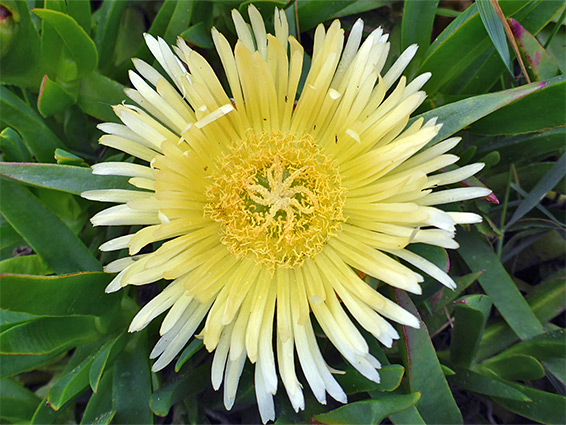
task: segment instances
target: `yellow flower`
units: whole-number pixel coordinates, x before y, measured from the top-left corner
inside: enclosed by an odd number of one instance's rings
[[[323,358],[310,320],[314,318],[340,353],[364,376],[378,383],[380,363],[369,353],[367,343],[346,312],[388,348],[399,335],[386,319],[417,328],[419,320],[371,288],[357,273],[362,272],[388,284],[418,294],[423,277],[397,259],[407,262],[452,288],[453,280],[435,265],[405,248],[411,243],[423,243],[455,249],[454,224],[479,222],[481,218],[471,213],[445,212],[433,206],[489,195],[484,188],[433,189],[470,177],[482,168],[481,163],[438,174],[459,159],[447,153],[460,139],[449,139],[423,150],[442,125],[420,119],[407,127],[409,116],[426,98],[420,90],[431,74],[423,74],[409,84],[401,75],[417,49],[411,45],[382,76],[389,45],[381,29],[375,30],[361,44],[363,21],[356,22],[346,42],[339,20],[315,30],[312,62],[300,96],[296,96],[303,67],[304,48],[289,34],[285,14],[275,10],[275,36],[267,34],[262,17],[253,5],[248,8],[252,32],[237,10],[232,15],[239,38],[233,51],[223,34],[211,32],[229,84],[229,96],[207,61],[180,38],[172,51],[163,40],[146,35],[146,43],[168,77],[141,60],[133,60],[137,72],[129,72],[134,89],[127,89],[125,94],[139,106],[119,105],[113,108],[124,125],[105,123],[98,126],[105,134],[99,143],[124,151],[150,164],[110,162],[93,165],[94,174],[126,175],[137,189],[88,191],[82,194],[87,199],[120,203],[93,216],[93,225],[143,225],[140,231],[105,242],[101,251],[129,249],[129,256],[107,264],[105,271],[118,274],[107,288],[109,293],[127,285],[143,285],[165,279],[173,282],[140,310],[129,329],[137,332],[168,309],[160,329],[161,337],[151,354],[156,372],[170,363],[205,320],[199,335],[208,351],[213,352],[212,385],[217,390],[224,381],[224,404],[231,409],[246,357],[255,365],[255,390],[262,421],[275,419],[273,396],[278,388],[278,374],[296,412],[304,407],[303,391],[295,370],[294,353],[317,400],[326,404],[326,394],[343,403],[347,398]],[[143,247],[158,241],[166,241],[152,253],[138,254]]]

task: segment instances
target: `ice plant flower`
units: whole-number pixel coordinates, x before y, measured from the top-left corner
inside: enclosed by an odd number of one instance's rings
[[[145,35],[148,47],[167,75],[163,76],[146,62],[135,59],[130,78],[134,88],[125,93],[136,105],[121,104],[113,108],[123,124],[100,123],[102,145],[116,148],[148,164],[109,162],[93,165],[94,174],[131,176],[132,190],[108,189],[82,193],[86,199],[119,203],[93,216],[93,225],[142,225],[141,230],[108,241],[99,248],[103,251],[128,249],[130,255],[106,265],[105,271],[118,274],[106,290],[111,293],[127,285],[144,285],[164,279],[172,282],[137,313],[129,329],[137,332],[168,310],[160,329],[161,337],[151,354],[154,372],[168,365],[205,321],[197,336],[213,356],[211,376],[214,390],[224,384],[224,404],[230,410],[235,400],[238,382],[247,358],[255,367],[255,390],[261,419],[266,422],[275,418],[273,395],[278,391],[278,375],[296,412],[304,408],[303,390],[296,373],[294,354],[316,399],[326,404],[326,394],[343,403],[347,398],[323,358],[311,322],[315,319],[331,342],[348,362],[368,379],[379,382],[379,362],[369,352],[367,342],[346,312],[388,348],[399,335],[387,319],[417,328],[420,321],[361,280],[359,271],[403,290],[419,294],[422,277],[409,264],[453,288],[455,283],[443,270],[406,248],[413,242],[455,249],[455,224],[479,222],[477,214],[443,211],[434,206],[486,196],[490,190],[471,187],[436,189],[469,178],[483,167],[480,163],[440,173],[459,158],[446,153],[460,141],[456,137],[423,149],[437,134],[442,124],[419,119],[408,126],[409,116],[426,98],[420,89],[431,75],[425,73],[408,84],[402,73],[417,49],[411,45],[386,73],[382,72],[389,48],[388,37],[378,28],[362,42],[363,21],[355,23],[346,42],[339,20],[326,29],[320,24],[315,31],[312,61],[301,94],[297,96],[303,66],[304,48],[289,34],[285,13],[275,10],[275,35],[267,34],[262,17],[254,5],[249,8],[251,30],[236,10],[232,15],[239,39],[233,50],[224,36],[214,29],[211,33],[229,85],[229,95],[206,60],[180,38],[172,51],[164,40]],[[154,252],[140,254],[140,250],[150,244],[164,241]]]

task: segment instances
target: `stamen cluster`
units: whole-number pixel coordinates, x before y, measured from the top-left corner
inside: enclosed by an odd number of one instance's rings
[[[222,224],[223,232],[221,240],[233,254],[239,257],[249,257],[271,269],[296,267],[320,251],[328,239],[338,231],[344,219],[342,212],[344,201],[344,190],[341,185],[341,177],[330,158],[323,154],[309,134],[299,136],[278,131],[265,131],[258,134],[249,131],[245,139],[237,141],[230,147],[228,154],[217,160],[217,168],[213,175],[213,183],[205,190],[209,202],[204,210],[213,220]]]

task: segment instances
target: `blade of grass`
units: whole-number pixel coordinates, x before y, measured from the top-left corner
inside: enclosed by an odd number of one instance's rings
[[[487,32],[502,60],[510,74],[513,78],[513,72],[512,65],[505,34],[505,30],[496,10],[495,1],[491,0],[476,0],[475,4],[477,5],[480,17]]]
[[[552,190],[566,174],[566,154],[563,154],[560,158],[538,183],[518,207],[511,218],[506,225],[507,228],[520,219],[538,204],[545,194]]]

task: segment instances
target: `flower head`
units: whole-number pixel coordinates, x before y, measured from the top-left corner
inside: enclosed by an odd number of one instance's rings
[[[132,322],[129,331],[137,331],[168,310],[160,328],[161,337],[151,354],[154,372],[168,365],[205,321],[199,334],[207,350],[214,353],[211,382],[216,390],[224,383],[224,404],[231,409],[246,358],[255,365],[255,390],[262,421],[275,419],[273,396],[278,390],[278,374],[296,411],[304,407],[303,391],[295,370],[294,353],[316,398],[326,404],[326,394],[344,403],[347,398],[324,360],[311,324],[315,319],[334,346],[361,374],[378,383],[380,363],[369,353],[368,344],[346,312],[387,347],[399,336],[387,319],[418,328],[418,319],[373,289],[358,276],[360,271],[392,286],[419,294],[422,276],[400,261],[409,263],[451,288],[455,285],[449,276],[435,265],[405,248],[413,242],[455,248],[454,225],[480,221],[476,214],[441,211],[433,206],[488,195],[484,188],[433,189],[465,179],[481,169],[481,163],[440,173],[459,158],[446,153],[459,142],[455,137],[425,149],[442,125],[420,119],[408,126],[409,116],[426,97],[420,89],[431,75],[425,73],[407,85],[402,73],[417,49],[411,45],[385,74],[381,75],[389,48],[386,35],[376,29],[361,43],[363,22],[355,22],[347,41],[338,21],[316,28],[312,61],[301,94],[297,96],[304,55],[302,46],[289,34],[285,14],[275,10],[275,35],[267,34],[262,17],[252,4],[248,10],[253,34],[238,12],[232,12],[239,39],[233,51],[224,36],[213,29],[213,39],[229,84],[229,96],[207,61],[180,38],[172,51],[163,40],[146,35],[146,43],[167,76],[140,60],[133,60],[137,72],[129,72],[133,88],[125,92],[138,106],[124,104],[113,107],[123,124],[101,123],[101,143],[137,157],[148,165],[112,162],[93,165],[94,173],[129,176],[134,190],[93,190],[82,194],[89,199],[120,203],[93,216],[93,225],[143,225],[140,231],[105,242],[101,251],[129,248],[129,256],[107,264],[105,271],[119,273],[106,290],[112,292],[128,285],[142,285],[165,279],[173,282],[141,309]],[[157,241],[165,242],[151,253],[138,254],[143,247]]]

